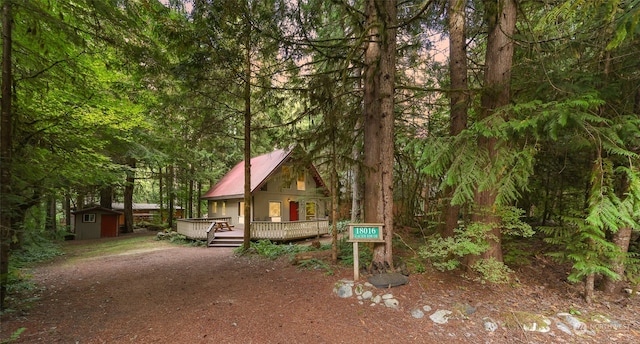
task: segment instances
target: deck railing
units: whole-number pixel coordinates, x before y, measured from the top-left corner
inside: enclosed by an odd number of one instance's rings
[[[311,221],[277,222],[257,221],[251,223],[251,240],[263,240],[286,241],[312,237],[329,233],[329,220],[313,220]],[[191,219],[177,219],[177,232],[191,239],[206,240],[212,240],[206,235],[214,220],[225,221],[230,221],[230,218],[195,218]]]
[[[230,221],[231,219],[229,216],[224,218],[201,218],[181,219],[177,219],[177,232],[189,238],[194,239],[202,240],[207,239],[207,232],[210,227],[215,220],[224,221]]]
[[[257,221],[251,223],[251,238],[255,240],[268,239],[266,240],[285,241],[306,238],[329,233],[329,224],[328,220],[314,220],[312,221],[276,222]]]

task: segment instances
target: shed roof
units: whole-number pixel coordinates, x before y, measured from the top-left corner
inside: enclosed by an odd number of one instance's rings
[[[80,214],[90,212],[95,212],[97,211],[109,213],[121,215],[122,213],[123,212],[116,211],[111,209],[98,206],[93,206],[95,207],[91,207],[78,210],[71,212],[74,214]]]
[[[288,148],[286,149],[281,149],[262,155],[255,157],[250,160],[251,172],[251,192],[253,192],[262,185],[265,180],[270,177],[272,173],[288,159],[294,148]],[[216,184],[206,193],[201,197],[204,199],[232,198],[241,198],[244,194],[244,170],[245,162],[243,161],[236,165]]]
[[[152,203],[133,203],[132,205],[132,209],[135,210],[141,211],[142,210],[160,210],[161,208],[160,204]],[[124,203],[112,203],[112,209],[119,210],[124,210]],[[182,207],[180,206],[174,205],[174,209],[182,209]],[[167,207],[169,206],[165,205],[164,209],[169,208]]]

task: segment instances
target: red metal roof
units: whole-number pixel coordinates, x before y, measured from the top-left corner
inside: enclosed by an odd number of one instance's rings
[[[281,149],[251,159],[250,163],[251,167],[251,192],[254,192],[291,154],[292,148]],[[244,193],[244,160],[234,167],[216,184],[207,192],[202,197],[202,199],[239,198],[243,197]]]

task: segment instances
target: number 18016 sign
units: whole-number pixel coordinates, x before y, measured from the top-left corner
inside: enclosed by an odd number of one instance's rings
[[[349,241],[354,242],[383,242],[383,224],[375,223],[360,223],[358,224],[349,224]]]

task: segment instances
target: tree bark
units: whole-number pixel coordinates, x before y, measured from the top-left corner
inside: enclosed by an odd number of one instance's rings
[[[620,249],[619,256],[612,260],[611,265],[611,270],[622,277],[625,271],[624,259],[628,251],[632,233],[632,228],[626,225],[625,227],[619,228],[617,232],[613,234],[612,242]],[[603,287],[603,291],[613,294],[619,292],[621,281],[619,280],[615,280],[609,277],[605,277]]]
[[[517,12],[515,0],[485,0],[485,16],[488,23],[488,37],[485,61],[484,84],[481,99],[481,107],[478,120],[482,121],[492,115],[497,108],[508,105],[510,98],[510,90],[511,70],[514,47],[514,43],[512,39],[515,29],[516,16]],[[503,257],[501,245],[501,236],[500,219],[496,212],[496,204],[497,191],[493,186],[486,190],[477,189],[474,196],[475,208],[471,217],[472,222],[486,225],[490,227],[486,237],[491,247],[479,257],[475,256],[468,257],[467,266],[471,267],[478,259],[488,259],[493,258],[497,261],[503,262]],[[497,139],[493,137],[480,136],[477,143],[480,150],[487,151],[490,165],[495,164]]]
[[[10,201],[12,175],[11,171],[12,159],[12,92],[11,88],[12,80],[12,14],[11,1],[4,1],[2,10],[3,14],[2,19],[3,27],[2,36],[3,44],[2,67],[2,77],[0,115],[0,228],[0,310],[5,310],[6,288],[8,279],[10,252],[10,244],[13,233],[11,223],[12,205]]]
[[[100,188],[100,205],[101,207],[110,209],[112,208],[113,196],[113,187],[110,185],[105,185]]]
[[[167,183],[166,181],[167,187],[167,222],[170,229],[174,229],[174,221],[173,216],[174,218],[175,196],[175,169],[173,164],[170,164],[167,168],[167,177],[166,175]]]
[[[393,268],[392,242],[393,232],[393,175],[394,143],[393,139],[394,123],[395,54],[396,42],[397,9],[395,0],[368,0],[365,7],[368,36],[365,53],[364,90],[364,165],[365,169],[364,208],[365,222],[384,223],[384,243],[374,244],[372,263],[372,270],[381,272]]]
[[[133,158],[127,158],[127,164],[129,168],[126,173],[126,178],[124,190],[124,233],[133,233],[133,197],[135,178],[135,174],[136,160]]]
[[[467,127],[468,108],[469,100],[467,74],[466,40],[465,27],[465,9],[467,0],[449,0],[448,4],[449,22],[449,46],[450,54],[449,69],[451,82],[450,103],[450,136],[456,136]],[[460,205],[452,205],[450,200],[454,191],[453,187],[448,187],[445,191],[446,198],[449,200],[445,205],[444,214],[444,226],[441,231],[442,237],[450,237],[454,236],[454,229],[457,228],[460,211]]]
[[[47,210],[45,224],[45,230],[51,233],[55,233],[57,230],[57,221],[56,217],[57,213],[56,204],[56,198],[54,194],[52,194],[47,197]]]
[[[251,116],[251,61],[251,29],[249,9],[247,7],[245,15],[245,42],[244,99],[244,159],[245,163],[244,168],[244,222],[243,249],[247,251],[250,247],[251,233]]]

